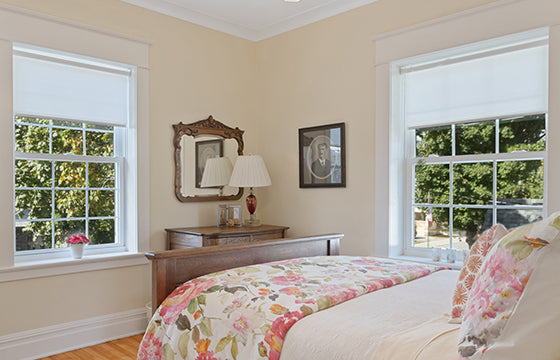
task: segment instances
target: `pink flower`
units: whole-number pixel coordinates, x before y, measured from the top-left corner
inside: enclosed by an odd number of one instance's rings
[[[140,346],[138,354],[138,360],[157,360],[162,359],[163,352],[162,351],[162,344],[159,338],[158,338],[152,333],[147,333],[144,337]]]
[[[160,316],[161,316],[166,324],[173,324],[183,309],[187,307],[191,300],[199,296],[204,291],[212,287],[216,283],[213,279],[209,281],[190,281],[176,288],[163,302],[159,311]]]
[[[278,276],[271,279],[271,282],[278,285],[284,285],[299,284],[307,281],[305,278],[292,273],[289,273],[284,276]]]
[[[85,236],[81,234],[74,234],[69,238],[67,239],[67,243],[70,244],[76,244],[83,243],[85,244],[89,243],[89,239]]]
[[[207,351],[209,352],[199,354],[196,358],[195,360],[221,360],[217,358],[214,355],[213,351]]]
[[[298,295],[302,295],[302,294],[298,287],[292,286],[288,287],[286,287],[279,290],[279,292],[282,292],[288,295],[293,295],[297,296]]]
[[[275,360],[279,359],[284,337],[291,326],[298,320],[306,316],[301,312],[288,312],[282,316],[275,319],[270,329],[266,332],[265,337],[265,342],[270,345],[269,359]]]

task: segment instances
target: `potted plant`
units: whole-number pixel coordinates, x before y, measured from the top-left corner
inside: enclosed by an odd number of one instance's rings
[[[79,234],[75,234],[73,235],[67,239],[67,244],[68,243],[71,250],[72,257],[75,259],[81,259],[83,256],[84,247],[88,242],[89,244],[89,240],[85,235]]]

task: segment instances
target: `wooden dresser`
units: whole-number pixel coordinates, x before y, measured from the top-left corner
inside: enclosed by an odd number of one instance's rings
[[[257,227],[218,227],[214,226],[196,227],[173,228],[165,229],[167,233],[167,249],[177,249],[208,246],[251,242],[261,240],[286,238],[289,227],[284,226],[266,225],[262,225]]]

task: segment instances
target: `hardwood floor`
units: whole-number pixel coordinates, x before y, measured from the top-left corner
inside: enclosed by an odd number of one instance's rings
[[[136,359],[138,348],[142,338],[143,334],[115,340],[100,344],[68,352],[46,357],[40,360],[115,360]]]

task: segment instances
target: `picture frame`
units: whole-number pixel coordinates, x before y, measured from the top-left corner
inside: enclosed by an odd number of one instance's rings
[[[208,158],[219,157],[223,156],[223,139],[213,140],[199,141],[195,143],[195,165],[196,169],[195,176],[195,188],[201,188],[201,182],[204,171],[205,164]],[[207,188],[219,188],[217,187],[204,187]]]
[[[345,150],[345,123],[336,123],[326,125],[303,128],[299,128],[299,188],[346,187]]]

